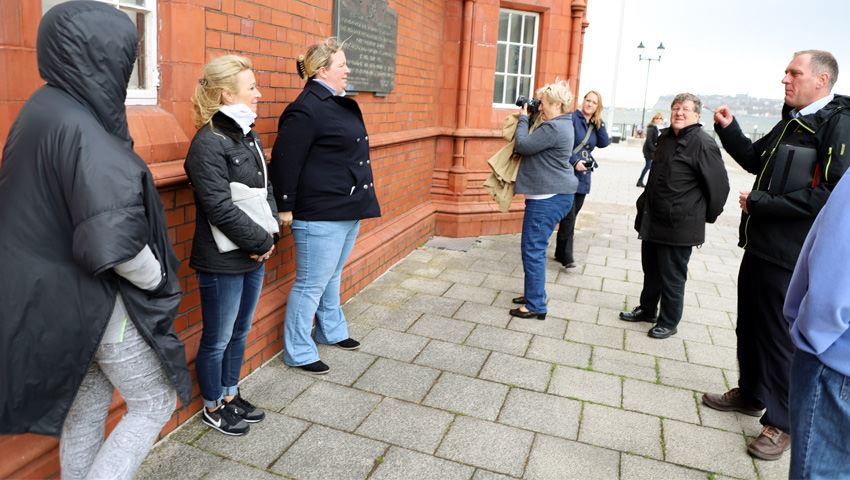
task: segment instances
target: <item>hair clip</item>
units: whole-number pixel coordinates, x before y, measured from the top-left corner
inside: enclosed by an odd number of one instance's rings
[[[299,55],[296,60],[296,65],[298,74],[300,78],[305,79],[306,77],[306,72],[304,63],[305,59],[304,55]]]
[[[208,82],[207,81],[205,78],[201,78],[203,79],[199,79],[198,83],[202,86],[205,87],[206,87]]]

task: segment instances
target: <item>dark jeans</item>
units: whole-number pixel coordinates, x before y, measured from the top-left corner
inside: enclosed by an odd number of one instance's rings
[[[556,240],[555,259],[564,265],[574,262],[573,249],[574,230],[577,216],[583,205],[586,194],[575,193],[573,205],[569,213],[560,221],[557,234]]]
[[[648,241],[643,241],[641,247],[641,259],[644,276],[643,287],[640,298],[640,304],[643,309],[650,314],[656,311],[660,301],[660,308],[656,325],[672,328],[676,327],[681,319],[683,308],[684,295],[688,264],[692,250],[692,246],[673,246],[660,244]]]
[[[785,432],[789,432],[788,405],[790,366],[794,348],[783,312],[783,307],[792,272],[748,253],[744,253],[738,279],[737,353],[740,373],[739,388],[765,405],[766,412],[761,419],[761,424],[777,427]]]
[[[826,366],[816,356],[798,349],[793,357],[791,376],[790,411],[792,445],[789,478],[796,479],[829,479],[846,478],[850,473],[850,443],[847,438],[847,433],[850,429],[850,378]]]
[[[644,179],[645,175],[647,175],[651,168],[652,163],[652,159],[649,158],[645,158],[645,165],[640,175],[637,183],[640,184],[645,184]]]
[[[546,252],[550,236],[560,219],[564,217],[571,207],[573,199],[573,194],[559,194],[547,199],[539,200],[526,199],[521,238],[521,251],[524,273],[524,295],[526,299],[526,306],[528,310],[538,313],[547,313],[545,286],[546,278]]]
[[[221,274],[197,272],[201,301],[203,329],[196,364],[198,379],[205,406],[214,407],[223,397],[236,394],[244,355],[246,339],[252,324],[253,315],[261,292],[264,275],[264,264],[260,264],[256,270],[239,274]]]

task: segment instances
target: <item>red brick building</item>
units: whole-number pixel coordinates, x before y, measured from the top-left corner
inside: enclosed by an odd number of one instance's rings
[[[504,144],[500,136],[501,118],[518,110],[511,106],[517,93],[526,94],[557,77],[569,80],[575,94],[578,90],[587,0],[391,0],[388,6],[398,14],[395,86],[385,97],[366,92],[357,95],[369,130],[375,179],[384,217],[364,222],[358,242],[343,275],[343,299],[351,296],[433,235],[462,236],[516,232],[520,230],[522,204],[518,198],[509,213],[500,213],[481,185],[489,173],[487,158]],[[296,73],[294,58],[310,44],[333,34],[334,0],[105,0],[128,13],[144,35],[143,49],[128,99],[128,118],[137,153],[146,160],[156,178],[167,213],[171,238],[180,259],[184,298],[175,327],[185,344],[191,372],[200,337],[201,317],[197,284],[188,262],[195,217],[191,190],[187,187],[182,162],[193,134],[190,98],[205,61],[227,52],[251,57],[262,95],[256,127],[268,147],[274,144],[278,116],[304,85]],[[44,11],[63,0],[1,0],[0,5],[0,149],[23,102],[43,83],[38,74],[35,48],[38,23]],[[266,284],[248,341],[243,376],[280,352],[285,301],[294,276],[293,241],[286,233],[267,267]],[[59,472],[57,439],[29,435],[0,437],[0,478],[56,476]],[[196,385],[192,402],[177,411],[162,433],[172,430],[200,409],[202,402]],[[107,426],[113,427],[124,411],[117,395]]]

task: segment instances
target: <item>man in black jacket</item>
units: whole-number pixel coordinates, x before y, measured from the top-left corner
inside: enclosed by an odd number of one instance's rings
[[[786,70],[782,82],[785,86],[783,118],[765,137],[753,143],[745,137],[727,106],[720,106],[714,113],[715,128],[725,148],[742,167],[757,176],[751,192],[740,192],[739,201],[742,211],[739,245],[745,249],[738,280],[737,350],[740,372],[738,387],[723,394],[705,394],[702,399],[704,404],[717,410],[738,412],[753,416],[761,416],[762,432],[748,447],[748,452],[755,457],[770,460],[778,459],[789,446],[788,392],[790,363],[794,349],[782,311],[786,293],[795,263],[811,225],[850,162],[846,147],[850,137],[850,97],[830,94],[838,73],[837,61],[829,52],[814,50],[796,52]]]
[[[702,105],[700,99],[692,94],[684,93],[676,96],[672,102],[671,127],[661,133],[645,190],[637,202],[638,211],[635,226],[642,241],[641,255],[644,280],[639,305],[631,311],[620,313],[620,320],[635,322],[656,322],[647,334],[652,338],[663,339],[675,334],[682,315],[687,266],[693,246],[703,244],[705,237],[705,222],[713,223],[721,212],[729,192],[729,183],[719,148],[698,122]],[[660,300],[660,310],[656,321],[656,310]]]

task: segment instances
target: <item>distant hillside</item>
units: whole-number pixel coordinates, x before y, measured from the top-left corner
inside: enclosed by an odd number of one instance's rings
[[[706,95],[698,94],[705,107],[712,109],[716,108],[724,104],[728,105],[731,110],[736,116],[758,117],[766,117],[779,119],[783,102],[777,99],[756,98],[745,94],[738,94],[733,96],[725,95]],[[666,95],[659,98],[652,110],[665,111],[669,111],[669,107],[675,95]]]

